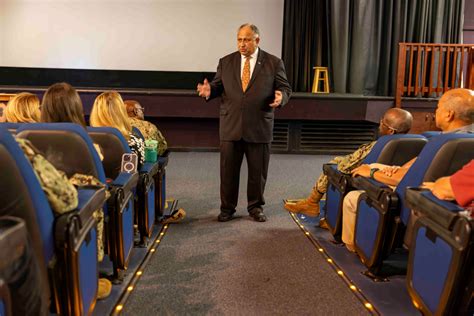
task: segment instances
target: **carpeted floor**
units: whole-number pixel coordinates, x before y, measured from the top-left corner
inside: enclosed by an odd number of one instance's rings
[[[217,222],[216,218],[219,212],[219,153],[172,153],[167,172],[167,189],[168,197],[179,199],[179,205],[185,209],[188,216],[184,222],[171,225],[157,251],[153,256],[131,296],[125,304],[123,312],[127,315],[181,315],[185,314],[262,315],[278,314],[315,315],[367,314],[366,310],[308,240],[283,208],[282,198],[302,198],[308,193],[323,163],[328,161],[328,156],[272,155],[266,191],[266,202],[265,211],[269,220],[264,223],[254,222],[246,213],[246,165],[242,167],[241,186],[237,219],[224,223]]]

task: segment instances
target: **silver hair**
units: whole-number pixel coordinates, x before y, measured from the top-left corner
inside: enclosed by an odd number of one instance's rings
[[[257,37],[261,36],[260,35],[260,33],[258,27],[253,24],[249,23],[244,23],[246,24],[242,24],[238,29],[239,32],[242,28],[247,27],[251,28],[251,29],[256,36]]]
[[[474,91],[467,89],[458,88],[448,91],[445,95],[445,105],[447,109],[454,112],[454,117],[457,119],[470,124],[474,123]]]

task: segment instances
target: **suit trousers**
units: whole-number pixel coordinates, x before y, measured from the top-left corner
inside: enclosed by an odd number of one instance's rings
[[[248,167],[247,199],[248,203],[247,208],[248,212],[252,213],[259,209],[265,204],[264,197],[264,193],[268,170],[270,154],[270,143],[252,143],[242,140],[238,141],[221,141],[220,146],[220,178],[221,212],[229,214],[234,214],[238,201],[240,177],[240,171],[244,155],[245,155]]]

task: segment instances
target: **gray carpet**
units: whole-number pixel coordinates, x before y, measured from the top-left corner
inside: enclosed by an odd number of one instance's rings
[[[171,225],[157,251],[151,259],[134,291],[126,303],[123,311],[125,315],[173,315],[198,314],[234,315],[279,314],[315,315],[368,314],[365,309],[309,241],[283,208],[281,199],[304,197],[309,191],[323,163],[329,160],[328,156],[272,155],[265,197],[266,201],[265,211],[269,220],[264,223],[254,222],[246,213],[246,164],[242,169],[240,197],[237,212],[238,218],[229,222],[219,223],[216,219],[219,212],[219,153],[172,153],[167,172],[167,183],[168,197],[179,199],[179,205],[186,210],[188,217],[184,222]]]

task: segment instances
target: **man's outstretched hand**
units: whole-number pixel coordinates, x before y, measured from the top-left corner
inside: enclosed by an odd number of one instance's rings
[[[275,90],[275,98],[273,102],[269,106],[273,108],[275,108],[281,105],[282,99],[282,92],[278,90]]]
[[[207,77],[202,84],[200,82],[197,86],[197,91],[199,96],[207,99],[208,98],[210,97],[211,90],[210,85],[207,79]]]

